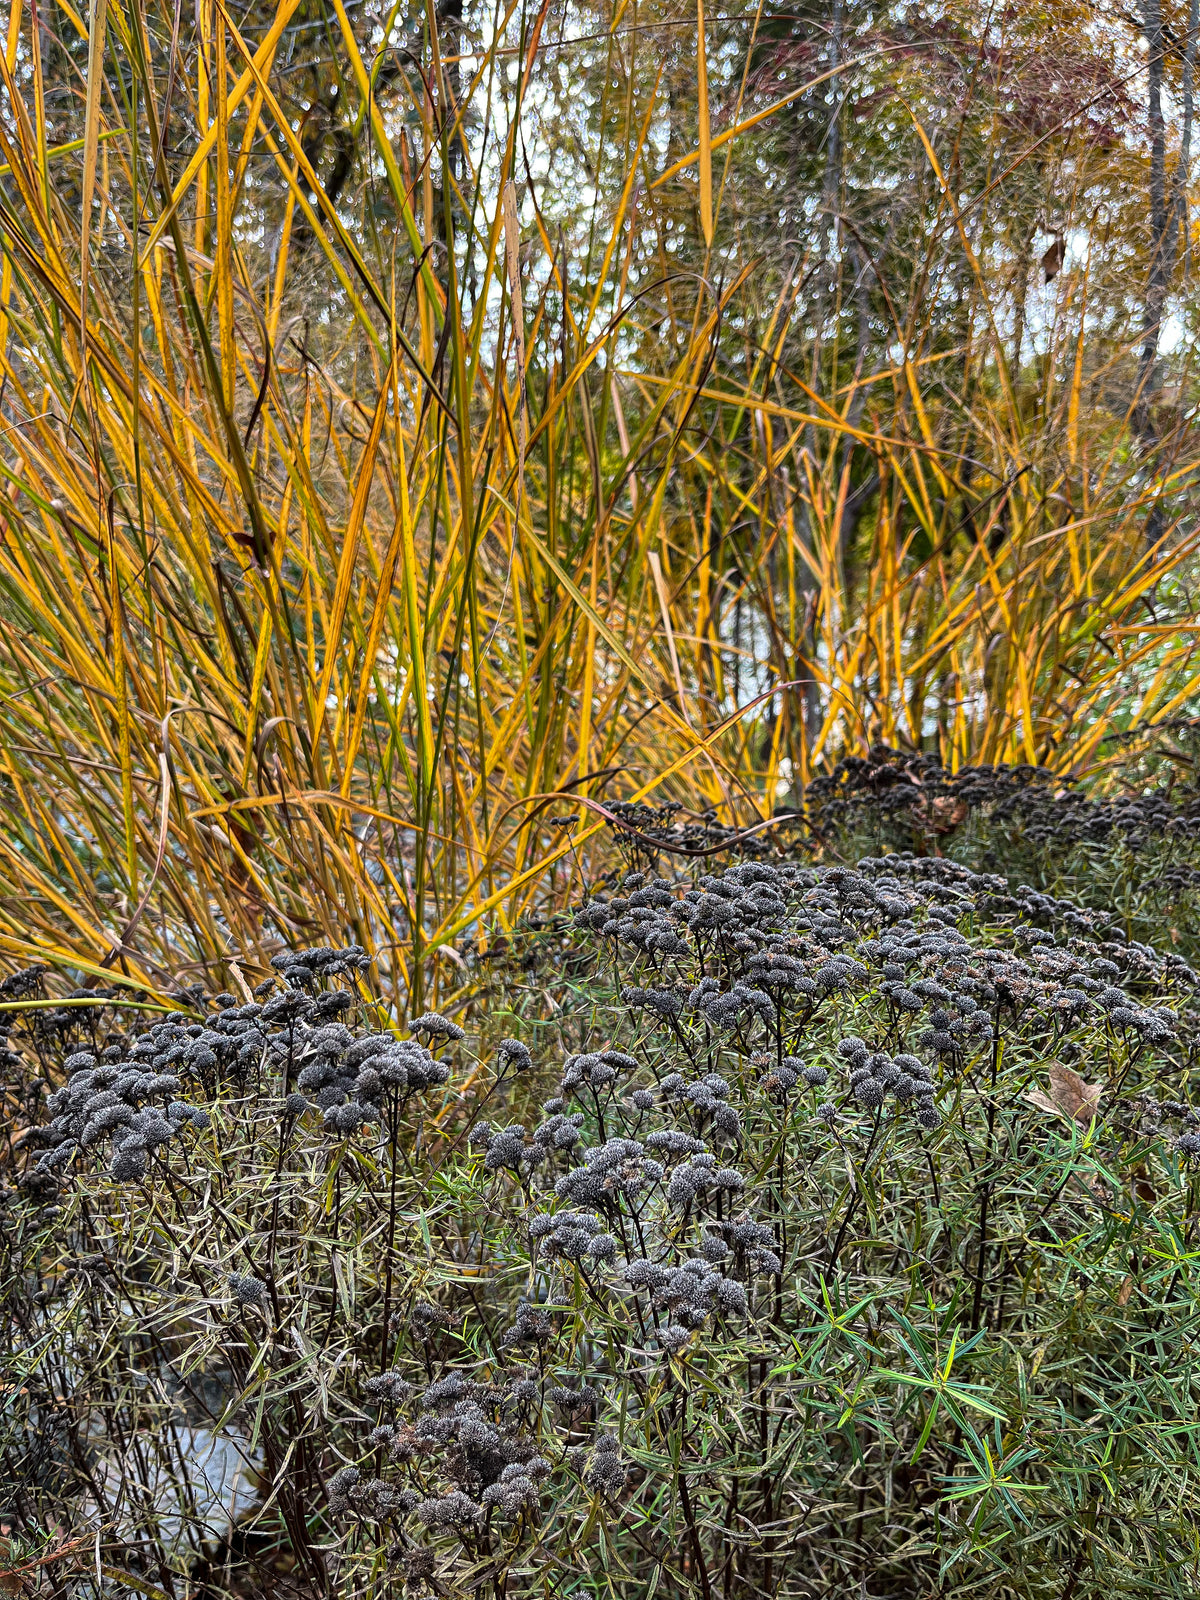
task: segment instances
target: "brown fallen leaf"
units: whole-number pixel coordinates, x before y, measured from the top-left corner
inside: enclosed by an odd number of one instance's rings
[[[914,810],[918,819],[936,834],[947,834],[953,832],[968,816],[968,805],[963,799],[950,796],[940,796],[935,798],[923,800]]]
[[[1119,1307],[1124,1307],[1129,1303],[1134,1285],[1134,1279],[1132,1275],[1127,1275],[1123,1281],[1117,1296],[1117,1303]]]
[[[1054,1061],[1049,1070],[1049,1094],[1039,1088],[1026,1091],[1023,1098],[1039,1109],[1053,1115],[1059,1115],[1086,1128],[1097,1113],[1103,1086],[1099,1083],[1088,1084],[1078,1073],[1061,1063]]]
[[[1145,1204],[1152,1204],[1156,1198],[1156,1190],[1151,1175],[1143,1163],[1132,1173],[1132,1190],[1134,1199]]]

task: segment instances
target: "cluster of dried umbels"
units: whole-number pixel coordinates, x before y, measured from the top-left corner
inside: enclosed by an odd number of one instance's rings
[[[400,1040],[389,1032],[357,1033],[337,1019],[354,1008],[354,995],[341,987],[313,994],[316,983],[369,967],[362,948],[354,946],[341,951],[326,947],[282,954],[275,963],[286,986],[275,993],[275,980],[265,980],[255,1001],[242,1005],[227,991],[212,997],[213,1014],[196,1020],[207,996],[192,993],[192,1011],[176,1011],[130,1039],[112,1035],[102,1049],[73,1051],[61,1064],[67,1080],[46,1102],[53,1119],[34,1136],[49,1148],[36,1164],[35,1176],[60,1171],[79,1151],[110,1149],[112,1177],[126,1182],[145,1179],[151,1155],[189,1129],[208,1127],[208,1113],[180,1098],[185,1079],[211,1094],[220,1080],[244,1082],[251,1074],[282,1083],[282,1117],[286,1122],[320,1109],[326,1129],[345,1134],[381,1120],[387,1096],[404,1097],[446,1082],[450,1070],[416,1039]],[[462,1029],[433,1013],[409,1024],[416,1036],[463,1038]]]
[[[938,1129],[938,1098],[960,1095],[1008,1015],[1065,1058],[1082,1023],[1099,1030],[1128,1060],[1173,1040],[1177,1014],[1136,994],[1188,994],[1195,978],[1181,959],[1102,936],[1104,919],[944,862],[894,857],[862,862],[856,871],[747,863],[685,883],[629,872],[613,897],[591,898],[577,911],[576,924],[612,952],[616,990],[629,1019],[628,1044],[569,1055],[539,1124],[479,1122],[472,1137],[497,1208],[510,1214],[512,1239],[523,1242],[544,1303],[522,1305],[503,1347],[533,1344],[535,1360],[499,1384],[441,1380],[421,1396],[404,1394],[410,1420],[383,1418],[367,1440],[410,1474],[384,1477],[351,1466],[343,1510],[359,1517],[401,1507],[427,1529],[449,1529],[474,1554],[492,1518],[537,1519],[542,1486],[564,1507],[563,1471],[594,1491],[615,1492],[637,1468],[605,1434],[587,1451],[553,1434],[545,1416],[604,1417],[604,1395],[621,1393],[627,1422],[647,1402],[659,1366],[678,1371],[710,1339],[725,1343],[752,1327],[769,1338],[788,1270],[784,1194],[763,1171],[762,1151],[791,1120],[853,1147],[887,1118],[919,1141]],[[552,1362],[555,1343],[597,1342],[616,1325],[621,1360],[565,1372]],[[1183,1157],[1200,1144],[1188,1125],[1172,1146]],[[844,1031],[838,1018],[853,1015],[858,1032]]]
[[[840,835],[894,838],[897,843],[925,846],[955,834],[974,815],[985,815],[993,835],[1010,827],[1031,845],[1062,853],[1079,843],[1121,843],[1136,853],[1158,840],[1189,841],[1200,828],[1200,794],[1193,784],[1115,798],[1093,797],[1052,770],[1030,764],[967,766],[951,773],[934,754],[908,754],[881,744],[867,757],[845,757],[829,775],[814,779],[806,795],[806,814],[817,835],[825,839]],[[1192,868],[1182,867],[1181,885],[1200,881]]]
[[[720,822],[718,812],[711,808],[699,813],[689,812],[678,802],[663,803],[608,801],[605,808],[611,814],[619,839],[635,866],[644,864],[648,869],[660,853],[694,855],[733,852],[747,858],[765,858],[770,852],[773,842],[761,832],[751,833]]]
[[[179,995],[180,1009],[148,1021],[134,1010],[128,1032],[115,1026],[122,1015],[105,1006],[115,991],[77,990],[64,1005],[32,1011],[5,1024],[4,1075],[14,1084],[31,1081],[29,1053],[37,1056],[39,1093],[30,1094],[25,1166],[18,1187],[3,1194],[18,1228],[69,1233],[83,1221],[70,1200],[103,1204],[104,1194],[163,1189],[179,1200],[176,1179],[221,1158],[214,1120],[226,1103],[253,1114],[267,1134],[248,1145],[265,1172],[245,1174],[255,1188],[282,1166],[285,1148],[323,1140],[330,1160],[348,1138],[410,1165],[413,1121],[451,1079],[446,1050],[465,1038],[461,1026],[434,1011],[410,1020],[407,1039],[373,1023],[359,978],[369,965],[360,947],[284,951],[249,1002],[194,986]],[[498,1348],[503,1357],[487,1380],[454,1369],[419,1387],[393,1369],[365,1381],[362,1398],[379,1412],[368,1442],[377,1471],[339,1463],[336,1437],[326,1437],[325,1498],[333,1518],[368,1519],[377,1529],[409,1521],[392,1552],[413,1583],[432,1576],[436,1564],[419,1539],[438,1537],[478,1554],[497,1531],[537,1506],[552,1465],[538,1450],[544,1403],[559,1422],[552,1466],[588,1493],[614,1494],[626,1473],[613,1435],[596,1425],[598,1394],[586,1384],[548,1383],[544,1352],[557,1324],[542,1308],[521,1305]],[[282,1268],[274,1237],[250,1270],[234,1271],[206,1287],[235,1320],[279,1342]],[[416,1304],[404,1320],[386,1319],[392,1349],[446,1365],[434,1337],[449,1319],[437,1306]],[[495,1050],[497,1081],[527,1072],[533,1061],[524,1042],[507,1038]],[[67,1237],[66,1269],[29,1299],[44,1307],[77,1281]],[[3,988],[6,1000],[38,993],[44,968],[13,975]],[[112,1284],[123,1263],[91,1254],[85,1281]],[[36,1526],[36,1483],[13,1481],[27,1523]],[[560,1116],[540,1138],[561,1151],[576,1124]],[[42,1489],[59,1492],[71,1475],[61,1454]],[[126,1548],[121,1564],[152,1568],[156,1555]],[[367,1325],[378,1310],[367,1293],[359,1310]],[[85,1453],[113,1442],[94,1438],[81,1445]],[[562,1239],[569,1216],[564,1211],[553,1218]],[[46,1424],[50,1409],[43,1395],[38,1425]],[[83,1481],[76,1484],[76,1502],[89,1496]],[[186,1298],[195,1288],[181,1279],[176,1284]],[[531,1349],[541,1370],[527,1366]]]
[[[943,860],[891,854],[847,869],[745,860],[723,872],[670,881],[638,870],[576,910],[577,930],[612,962],[613,1034],[568,1057],[536,1125],[499,1119],[510,1086],[535,1068],[527,1044],[510,1038],[498,1047],[488,1109],[449,1150],[468,1165],[510,1262],[523,1261],[524,1295],[514,1300],[509,1271],[472,1266],[470,1299],[479,1337],[433,1338],[450,1316],[438,1303],[356,1308],[375,1332],[345,1374],[352,1385],[350,1422],[324,1431],[316,1448],[332,1530],[347,1552],[383,1552],[418,1594],[506,1573],[554,1517],[567,1527],[581,1496],[614,1499],[651,1473],[633,1445],[663,1386],[684,1396],[689,1364],[742,1339],[767,1352],[787,1337],[791,1288],[808,1269],[787,1220],[794,1165],[834,1147],[856,1162],[883,1138],[936,1150],[948,1106],[961,1118],[994,1093],[998,1040],[1011,1033],[1014,1055],[1112,1067],[1115,1076],[1173,1045],[1194,976],[1182,959],[1120,939],[1104,917]],[[173,1170],[222,1160],[212,1123],[228,1090],[253,1090],[278,1129],[262,1160],[281,1164],[286,1141],[372,1153],[395,1187],[399,1159],[420,1180],[429,1147],[411,1137],[423,1111],[446,1106],[452,1056],[464,1029],[434,1012],[411,1021],[407,1038],[373,1020],[362,984],[366,956],[354,948],[286,952],[250,1003],[189,990],[176,1013],[120,1034],[81,1011],[42,1012],[27,1034],[52,1085],[25,1178],[25,1197],[59,1228],[79,1225],[68,1199],[77,1179],[94,1207],[104,1186],[171,1186]],[[235,1315],[283,1340],[270,1251],[223,1285]],[[1141,1092],[1141,1128],[1177,1121],[1173,1159],[1200,1155],[1197,1119],[1186,1103]],[[746,1362],[705,1367],[709,1383],[738,1385]],[[824,1263],[834,1270],[848,1215]],[[10,1040],[8,1071],[22,1063]]]

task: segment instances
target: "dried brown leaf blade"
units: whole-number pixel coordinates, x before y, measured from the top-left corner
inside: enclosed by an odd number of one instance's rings
[[[1088,1083],[1073,1069],[1059,1062],[1054,1062],[1049,1069],[1049,1093],[1039,1088],[1026,1091],[1023,1096],[1024,1100],[1048,1114],[1062,1116],[1086,1128],[1098,1113],[1103,1084]]]

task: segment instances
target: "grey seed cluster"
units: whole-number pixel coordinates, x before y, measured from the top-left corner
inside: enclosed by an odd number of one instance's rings
[[[475,1525],[483,1521],[485,1513],[482,1505],[460,1490],[455,1490],[443,1496],[426,1498],[417,1505],[416,1513],[422,1524],[431,1529],[461,1528]]]
[[[513,1125],[497,1130],[486,1123],[478,1125],[471,1133],[471,1144],[486,1151],[484,1166],[489,1171],[508,1170],[518,1174],[523,1170],[532,1152],[527,1143],[528,1136],[527,1129],[522,1125]]]
[[[497,1048],[497,1059],[502,1071],[519,1073],[531,1069],[533,1064],[531,1052],[522,1041],[514,1039],[503,1039]]]
[[[1200,1158],[1200,1113],[1189,1103],[1172,1099],[1159,1101],[1151,1093],[1144,1093],[1138,1098],[1139,1132],[1144,1136],[1152,1137],[1162,1132],[1164,1120],[1180,1120],[1183,1125],[1174,1142],[1174,1150],[1186,1159]]]
[[[646,989],[625,987],[621,992],[622,1003],[631,1008],[648,1010],[660,1019],[669,1020],[680,1016],[683,1009],[683,1002],[679,994],[672,990],[662,989]]]
[[[547,1157],[556,1151],[571,1151],[581,1140],[581,1127],[584,1120],[584,1112],[553,1114],[533,1131],[533,1145]]]
[[[406,1516],[419,1505],[421,1497],[411,1489],[398,1488],[379,1478],[363,1481],[351,1488],[348,1497],[355,1511],[360,1515],[379,1522]]]
[[[542,1429],[542,1385],[535,1376],[546,1368],[539,1363],[537,1370],[517,1370],[505,1380],[479,1382],[453,1369],[416,1392],[396,1370],[366,1380],[367,1395],[391,1407],[395,1419],[370,1430],[366,1442],[371,1451],[384,1450],[400,1474],[397,1479],[365,1478],[359,1466],[344,1466],[329,1482],[329,1499],[334,1515],[351,1514],[380,1521],[409,1515],[434,1534],[452,1530],[462,1535],[495,1517],[507,1522],[536,1511],[543,1486],[552,1475],[555,1452],[539,1449],[537,1435]],[[596,1391],[589,1384],[577,1389],[559,1385],[546,1396],[569,1421],[597,1401]]]
[[[776,1002],[768,992],[738,978],[726,994],[716,991],[705,994],[694,1008],[712,1027],[732,1032],[745,1022],[750,1023],[758,1016],[769,1027],[774,1024],[777,1014]]]
[[[504,1393],[503,1404],[506,1413],[529,1406],[536,1406],[541,1400],[541,1391],[538,1383],[531,1378],[516,1377],[508,1386]]]
[[[718,1225],[709,1223],[700,1242],[700,1251],[705,1260],[715,1264],[725,1261],[729,1254],[729,1246],[721,1233]]]
[[[0,981],[0,1000],[13,1001],[28,998],[40,991],[42,979],[50,969],[40,963],[14,971]]]
[[[243,1306],[252,1306],[260,1309],[266,1306],[269,1296],[267,1285],[253,1273],[248,1272],[243,1274],[232,1273],[228,1275],[228,1284],[238,1302]]]
[[[759,1087],[772,1098],[783,1099],[802,1081],[806,1087],[815,1088],[824,1087],[828,1080],[828,1072],[826,1068],[816,1063],[805,1065],[801,1059],[793,1056],[785,1056],[759,1079]]]
[[[505,1517],[514,1518],[526,1507],[536,1506],[539,1496],[539,1485],[550,1473],[550,1463],[540,1456],[535,1456],[525,1463],[513,1462],[503,1468],[498,1480],[483,1491],[482,1502],[485,1507],[496,1507]]]
[[[677,1128],[659,1129],[647,1134],[644,1142],[647,1149],[661,1153],[668,1158],[689,1155],[696,1155],[706,1152],[706,1147],[703,1141]]]
[[[159,1026],[137,1040],[125,1059],[121,1050],[99,1063],[91,1052],[76,1052],[63,1063],[69,1076],[65,1085],[51,1094],[46,1103],[53,1120],[39,1132],[41,1142],[50,1147],[40,1156],[36,1169],[43,1173],[60,1173],[77,1153],[107,1147],[110,1153],[110,1173],[119,1182],[138,1181],[145,1177],[150,1156],[172,1140],[208,1126],[208,1114],[179,1097],[182,1085],[178,1073],[167,1068],[183,1063],[193,1042],[183,1028]]]
[[[566,1060],[560,1086],[564,1095],[585,1086],[595,1090],[610,1088],[621,1073],[631,1073],[637,1070],[638,1064],[635,1058],[622,1051],[612,1049],[596,1053],[587,1053],[569,1056]]]
[[[838,1051],[849,1064],[851,1089],[859,1105],[868,1110],[882,1107],[889,1093],[900,1103],[915,1101],[916,1119],[923,1128],[937,1127],[938,1118],[934,1105],[935,1089],[930,1068],[915,1056],[905,1053],[892,1057],[882,1052],[871,1052],[862,1040],[852,1036],[839,1042]]]
[[[400,1373],[393,1369],[369,1378],[364,1385],[367,1396],[374,1400],[392,1407],[403,1405],[412,1395],[412,1386]]]
[[[462,1040],[465,1036],[465,1031],[451,1020],[436,1012],[428,1012],[412,1020],[409,1025],[409,1031],[414,1034],[421,1035],[453,1042]]]
[[[519,1303],[516,1319],[500,1341],[503,1347],[525,1344],[533,1344],[541,1348],[553,1341],[556,1336],[556,1329],[553,1317],[542,1307],[524,1299]]]
[[[820,986],[810,973],[807,963],[793,953],[769,947],[751,955],[747,963],[747,974],[753,984],[771,993],[777,1005],[782,1004],[788,991],[811,999],[819,995]]]
[[[741,1283],[720,1273],[704,1257],[690,1257],[677,1266],[662,1265],[645,1258],[634,1258],[626,1265],[625,1278],[631,1290],[648,1295],[652,1310],[667,1310],[674,1320],[689,1330],[702,1327],[714,1312],[729,1318],[745,1317],[747,1309],[746,1291]]]
[[[355,1133],[363,1124],[380,1121],[384,1102],[395,1092],[406,1096],[446,1083],[450,1069],[416,1040],[398,1040],[387,1032],[355,1038],[343,1024],[334,1023],[302,1032],[297,1038],[295,1060],[301,1066],[296,1082],[298,1091],[313,1097],[328,1130],[340,1135]]]
[[[726,1079],[716,1073],[708,1073],[700,1079],[688,1082],[679,1074],[669,1074],[662,1081],[660,1089],[665,1099],[691,1107],[698,1123],[707,1123],[710,1130],[736,1139],[741,1130],[740,1117],[735,1108],[729,1104],[730,1087]]]
[[[899,1019],[935,1012],[920,1042],[935,1055],[965,1055],[988,1042],[993,1004],[1044,1004],[1065,1022],[1085,1013],[1084,987],[1060,981],[1069,974],[1023,968],[1018,956],[977,950],[963,929],[976,914],[991,915],[998,908],[1071,926],[1068,907],[1023,886],[1013,900],[1005,880],[944,861],[891,855],[850,868],[808,869],[749,862],[720,876],[706,875],[673,899],[670,886],[656,878],[607,904],[592,900],[581,914],[583,925],[627,939],[629,918],[642,930],[633,941],[656,961],[645,931],[653,919],[666,919],[695,938],[697,955],[720,952],[729,974],[723,981],[703,972],[682,1005],[680,981],[670,988],[623,986],[624,998],[632,1009],[649,1009],[679,1025],[686,1016],[722,1033],[747,1029],[759,1018],[767,1033],[782,1032],[786,1011],[799,1005],[810,1010],[869,981],[868,965],[883,972],[879,989]],[[1138,1027],[1147,1041],[1165,1042],[1168,1022],[1140,1008],[1117,1013],[1116,1027]],[[1053,935],[1026,922],[1017,930],[1036,959],[1055,944]],[[777,1071],[765,1086],[768,1093],[783,1094],[795,1085]],[[1163,965],[1164,958],[1138,952],[1136,960]]]
[[[551,1214],[541,1214],[532,1218],[528,1225],[530,1238],[540,1242],[547,1255],[553,1259],[575,1262],[587,1259],[596,1262],[611,1261],[616,1253],[616,1241],[604,1228],[602,1220],[596,1216],[571,1210],[566,1210]]]
[[[333,977],[361,972],[369,963],[360,945],[282,951],[272,960],[276,975],[257,987],[258,1000],[240,1006],[231,993],[207,994],[202,984],[188,985],[178,996],[191,1009],[175,1011],[130,1036],[110,1033],[105,1048],[67,1051],[61,1066],[68,1080],[48,1097],[49,1124],[34,1130],[33,1143],[44,1146],[40,1162],[27,1176],[51,1193],[78,1153],[108,1153],[110,1175],[118,1182],[141,1181],[149,1174],[153,1159],[166,1160],[170,1143],[209,1126],[209,1114],[188,1097],[197,1090],[210,1100],[225,1081],[240,1086],[267,1073],[282,1077],[285,1093],[273,1106],[286,1129],[310,1110],[310,1092],[332,1127],[345,1132],[373,1116],[379,1086],[341,1060],[356,1035],[338,1019],[353,1010],[356,998],[344,989],[320,987]],[[60,1022],[52,1009],[38,1025],[42,1037],[75,1032],[81,1027],[79,1014],[64,1007]],[[439,1082],[446,1070],[420,1060],[412,1079]],[[108,991],[85,991],[89,999],[105,999]]]
[[[717,1233],[733,1250],[738,1260],[744,1262],[751,1273],[765,1275],[775,1275],[783,1269],[775,1248],[775,1237],[770,1227],[754,1221],[748,1212],[743,1211],[732,1221],[706,1225],[710,1234]]]
[[[877,744],[868,758],[847,756],[831,773],[813,780],[806,797],[810,815],[822,832],[840,828],[871,831],[892,828],[908,838],[935,807],[963,818],[974,812],[986,815],[991,833],[1010,830],[1039,847],[1067,850],[1082,841],[1119,841],[1134,854],[1145,849],[1153,840],[1194,833],[1200,818],[1200,803],[1189,786],[1114,799],[1094,798],[1069,785],[1058,772],[1025,764],[964,766],[952,774],[935,755],[915,755]]]
[[[422,1409],[433,1410],[448,1404],[454,1404],[470,1396],[473,1392],[474,1386],[463,1378],[461,1374],[453,1372],[446,1377],[428,1385],[421,1397]]]
[[[319,980],[369,970],[370,959],[360,945],[353,944],[345,948],[319,947],[283,951],[271,959],[271,965],[290,987],[309,989]]]
[[[622,1198],[633,1200],[647,1188],[662,1181],[665,1171],[663,1164],[646,1154],[646,1146],[640,1141],[623,1138],[613,1138],[585,1151],[582,1165],[572,1169],[557,1180],[554,1191],[558,1198],[579,1205],[606,1206],[616,1204]]]
[[[798,869],[751,862],[732,867],[721,876],[703,875],[681,894],[662,879],[649,879],[634,889],[627,878],[622,887],[631,891],[608,900],[593,898],[576,912],[576,924],[657,961],[692,954],[692,942],[716,940],[727,949],[750,955],[764,946],[787,917],[789,893],[808,880],[797,877]],[[673,992],[659,990],[660,997]],[[671,1005],[664,997],[659,1004]]]
[[[695,1154],[674,1169],[667,1187],[667,1199],[670,1204],[682,1209],[702,1195],[719,1192],[740,1193],[745,1187],[745,1178],[735,1168],[718,1166],[717,1158],[710,1153]]]
[[[554,1386],[547,1391],[546,1399],[555,1407],[568,1415],[572,1415],[595,1406],[598,1402],[599,1396],[597,1391],[591,1384],[584,1384],[576,1388],[565,1385]]]
[[[353,1510],[351,1494],[360,1481],[362,1475],[358,1468],[353,1466],[347,1466],[340,1469],[329,1478],[327,1485],[327,1494],[331,1510],[335,1516],[345,1515]]]
[[[801,1077],[794,1064],[795,1059],[789,1056],[772,1068],[759,1079],[759,1087],[772,1098],[783,1099],[795,1088]]]
[[[616,1494],[625,1485],[628,1469],[620,1457],[617,1441],[609,1436],[603,1436],[596,1441],[591,1457],[583,1471],[583,1480],[587,1487],[597,1494]]]
[[[416,1586],[429,1582],[435,1575],[437,1563],[433,1551],[420,1547],[406,1549],[401,1558],[401,1567],[406,1585]]]

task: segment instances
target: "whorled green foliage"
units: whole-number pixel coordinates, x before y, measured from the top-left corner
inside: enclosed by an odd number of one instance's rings
[[[1195,1048],[1194,975],[1179,957],[1116,937],[1109,918],[946,862],[890,856],[832,869],[753,861],[689,881],[628,874],[614,897],[587,900],[557,962],[555,1021],[497,1045],[485,1069],[445,1017],[419,1018],[405,1042],[370,1010],[356,950],[295,953],[253,1007],[191,991],[186,1012],[124,1032],[89,1008],[25,1012],[28,1049],[9,1053],[11,1082],[28,1082],[30,1047],[54,1089],[4,1226],[12,1327],[6,1365],[21,1378],[7,1446],[9,1490],[26,1529],[96,1530],[110,1568],[167,1590],[191,1577],[227,1589],[250,1554],[265,1588],[289,1562],[308,1593],[365,1594],[404,1580],[411,1594],[830,1595],[1182,1595],[1194,1592],[1196,1128],[1187,1090]],[[166,1506],[158,1485],[199,1428],[233,1437],[254,1461],[258,1494],[223,1547],[204,1507]],[[535,1112],[553,1053],[558,1090]]]

